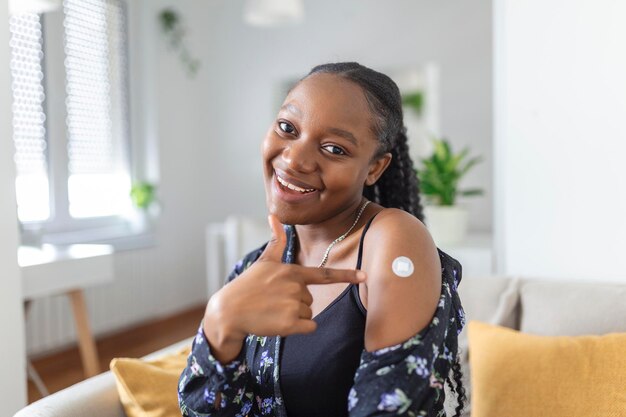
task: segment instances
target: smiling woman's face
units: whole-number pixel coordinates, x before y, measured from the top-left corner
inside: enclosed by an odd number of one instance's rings
[[[364,183],[370,185],[380,176],[387,164],[383,160],[371,161],[379,144],[372,130],[371,113],[362,89],[357,85],[334,74],[313,74],[298,84],[286,98],[275,120],[270,127],[263,143],[263,153],[266,194],[269,212],[276,215],[283,224],[312,224],[321,222],[352,208],[360,202]]]

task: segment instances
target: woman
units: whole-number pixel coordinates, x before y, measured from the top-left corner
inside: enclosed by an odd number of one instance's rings
[[[461,264],[437,248],[422,221],[418,184],[408,152],[398,87],[389,77],[353,62],[318,65],[289,92],[263,143],[264,175],[272,239],[238,263],[225,286],[211,297],[179,384],[179,402],[183,415],[194,416],[392,416],[443,416],[444,382],[458,395],[457,416],[465,399],[457,357],[457,337],[466,322],[456,288],[461,278]]]

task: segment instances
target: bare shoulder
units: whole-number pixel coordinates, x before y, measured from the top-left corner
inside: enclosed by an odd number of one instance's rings
[[[371,224],[373,228],[375,223],[380,227],[380,225],[384,225],[388,227],[404,227],[423,228],[426,233],[428,233],[426,227],[418,218],[403,210],[395,208],[385,208],[377,214],[375,221]]]
[[[424,261],[438,263],[439,259],[437,248],[426,226],[418,219],[412,215],[402,210],[393,208],[388,208],[382,210],[375,218],[368,232],[377,244],[378,251],[395,254],[404,253],[409,253],[417,256]]]
[[[363,260],[363,268],[367,273],[367,318],[365,340],[366,349],[370,351],[393,345],[404,341],[427,326],[433,318],[441,292],[441,264],[437,248],[427,228],[421,221],[410,214],[398,209],[384,209],[376,216],[366,236]]]

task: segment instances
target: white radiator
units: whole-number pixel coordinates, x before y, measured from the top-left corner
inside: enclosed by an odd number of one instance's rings
[[[237,261],[249,252],[259,247],[271,238],[271,230],[266,219],[240,216],[229,216],[225,222],[208,224],[206,231],[206,241],[207,283],[209,296],[221,288]]]

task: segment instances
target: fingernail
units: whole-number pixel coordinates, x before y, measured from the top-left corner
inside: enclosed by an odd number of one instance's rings
[[[358,270],[356,274],[357,279],[361,280],[361,281],[365,280],[366,276],[366,273],[362,271]]]

